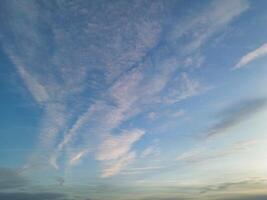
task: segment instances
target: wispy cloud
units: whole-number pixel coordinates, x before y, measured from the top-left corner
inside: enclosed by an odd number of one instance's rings
[[[192,53],[198,49],[209,39],[215,34],[219,32],[227,25],[249,8],[249,2],[247,1],[239,0],[235,1],[227,0],[226,1],[220,2],[214,1],[203,9],[198,14],[190,16],[181,24],[173,31],[170,38],[173,40],[179,40],[188,38],[188,43],[183,47],[183,51],[186,54]],[[190,35],[192,37],[187,37]]]
[[[141,113],[163,104],[167,107],[203,93],[208,90],[197,78],[193,78],[189,72],[184,72],[180,69],[182,65],[191,65],[202,62],[203,58],[198,49],[210,38],[246,10],[249,6],[247,1],[237,1],[213,2],[202,10],[199,15],[188,17],[184,24],[180,21],[174,22],[174,26],[162,30],[167,27],[164,21],[169,19],[167,14],[172,8],[171,3],[162,1],[153,1],[146,3],[141,1],[131,3],[122,1],[112,2],[94,2],[74,5],[64,2],[56,2],[57,6],[44,3],[46,9],[42,9],[38,2],[30,1],[26,2],[8,3],[5,15],[11,13],[10,22],[5,24],[7,32],[0,36],[4,49],[16,67],[20,76],[36,102],[40,104],[44,112],[41,124],[38,148],[45,148],[48,152],[40,156],[56,168],[60,168],[58,161],[64,155],[68,161],[66,165],[74,166],[88,154],[105,165],[102,176],[106,177],[114,175],[138,157],[134,152],[133,144],[141,139],[145,131],[139,128],[120,131],[121,125]],[[148,156],[155,152],[157,148],[151,146],[144,150],[142,156]],[[180,117],[185,114],[182,109],[170,115],[174,117]],[[179,57],[176,52],[182,52]],[[77,145],[78,139],[81,144]]]
[[[102,172],[102,177],[107,177],[112,176],[120,172],[121,170],[135,159],[136,155],[134,152],[130,152],[133,145],[136,142],[144,135],[144,131],[142,130],[131,130],[133,131],[128,131],[121,134],[117,136],[111,135],[107,136],[101,143],[97,151],[95,156],[97,160],[102,161],[104,168]]]
[[[140,130],[136,130],[128,131],[121,134],[117,136],[118,135],[110,135],[104,138],[102,142],[99,147],[96,157],[97,160],[109,160],[116,159],[120,157],[129,152],[129,151],[134,143],[138,141],[144,134],[144,130]]]
[[[140,156],[141,158],[145,158],[149,156],[158,156],[160,154],[159,141],[158,139],[154,139],[152,143],[152,144],[147,147],[142,151]]]
[[[163,101],[164,102],[168,104],[172,104],[186,99],[200,94],[206,91],[207,91],[208,88],[203,87],[200,83],[200,82],[189,77],[190,76],[186,73],[182,73],[180,76],[173,80],[171,84],[166,90],[167,90],[167,94],[164,96]]]
[[[156,147],[154,146],[150,146],[148,147],[142,151],[141,157],[145,157],[155,154],[157,151]]]
[[[267,43],[264,44],[258,48],[250,52],[243,56],[240,60],[234,67],[234,69],[239,69],[244,67],[248,64],[257,59],[262,57],[267,56]]]
[[[266,142],[263,140],[250,140],[246,141],[238,142],[228,147],[223,148],[218,150],[214,149],[201,148],[190,150],[192,151],[185,152],[178,156],[177,156],[176,160],[179,161],[185,162],[189,164],[203,162],[210,160],[216,159],[220,159],[229,156],[248,151],[254,147],[258,144]]]
[[[82,158],[83,157],[88,153],[88,150],[87,149],[83,149],[83,150],[79,152],[70,158],[69,163],[71,166],[76,165]]]
[[[237,195],[239,192],[240,194],[235,197],[231,197],[231,194],[227,197],[225,194],[224,198],[218,198],[221,199],[241,199],[239,200],[246,199],[259,199],[256,197],[264,197],[267,195],[265,194],[262,196],[261,192],[262,193],[266,185],[266,179],[264,179],[256,177],[252,177],[246,179],[229,182],[217,183],[218,184],[209,185],[199,188],[201,194],[210,194],[218,192],[229,191],[236,191]],[[260,194],[253,194],[256,196],[250,195],[245,196],[247,195],[242,194],[244,190],[248,191],[249,190],[254,190],[256,187],[259,193]]]
[[[104,163],[104,168],[102,172],[101,177],[106,178],[112,176],[113,176],[118,173],[126,166],[129,164],[135,159],[136,155],[134,152],[128,152],[130,153],[126,154],[118,159],[114,161]]]
[[[261,141],[254,140],[231,144],[209,139],[226,133],[241,127],[246,120],[253,117],[267,107],[266,97],[242,100],[228,107],[210,119],[200,116],[204,113],[212,113],[214,108],[210,103],[218,103],[218,93],[206,94],[223,80],[235,80],[225,74],[222,68],[214,68],[214,64],[223,66],[235,58],[236,53],[229,52],[229,59],[216,59],[224,48],[213,48],[216,37],[231,33],[236,34],[244,23],[236,19],[252,6],[251,12],[242,19],[246,20],[255,11],[254,2],[247,0],[230,0],[197,2],[192,4],[185,1],[162,1],[158,0],[138,1],[34,1],[13,1],[5,0],[0,7],[0,38],[1,48],[10,60],[16,74],[17,81],[24,86],[30,97],[25,100],[34,101],[38,108],[38,115],[32,115],[27,122],[37,125],[38,135],[30,134],[31,140],[24,142],[31,144],[36,142],[35,148],[23,152],[17,156],[25,157],[24,153],[30,152],[29,161],[17,174],[0,169],[0,189],[10,187],[24,192],[0,193],[0,199],[87,199],[89,194],[89,199],[167,199],[171,200],[184,199],[213,199],[206,194],[221,192],[234,193],[237,185],[246,185],[241,181],[203,186],[193,184],[218,178],[216,173],[201,171],[198,164],[203,162],[208,168],[219,167],[213,170],[225,170],[215,162],[222,159],[240,164],[235,158],[240,158],[248,152],[252,154],[265,146],[256,147]],[[243,56],[234,68],[242,68],[254,60],[267,55],[266,43],[257,49]],[[22,185],[26,184],[23,175],[28,175],[33,178],[36,188],[46,185],[43,193],[37,191],[28,193]],[[189,132],[205,125],[196,141],[187,136]],[[236,51],[227,45],[236,35],[228,36],[216,42],[215,46],[220,42],[231,51]],[[226,83],[225,101],[230,102],[233,98],[227,89],[232,86]],[[174,143],[179,150],[190,149],[176,157]],[[49,190],[64,190],[64,194],[58,193],[45,193]],[[201,148],[189,148],[196,142],[200,142]],[[19,163],[21,159],[15,162],[11,159],[11,164]],[[65,196],[65,192],[70,194],[72,198]],[[173,175],[172,170],[180,171]],[[4,60],[7,67],[11,64]],[[133,185],[141,179],[140,184]],[[244,169],[252,169],[252,165]],[[216,142],[209,146],[209,142]],[[239,28],[236,32],[235,25]],[[41,120],[37,122],[35,117]]]
[[[67,130],[67,131],[63,136],[63,138],[57,146],[55,150],[49,160],[51,165],[58,169],[58,166],[57,161],[59,156],[60,156],[66,145],[68,145],[78,133],[79,129],[81,129],[92,117],[95,112],[99,107],[98,108],[99,105],[97,104],[93,104],[95,105],[90,106],[87,111],[83,114],[79,116],[79,117],[75,122],[71,128]],[[69,162],[72,165],[76,164],[82,157],[88,153],[87,147],[86,149],[84,149],[80,152],[72,157]]]
[[[176,159],[178,161],[187,161],[199,155],[204,150],[202,149],[193,149],[193,150],[185,152],[177,156]]]
[[[38,82],[38,81],[34,79],[34,77],[29,74],[22,66],[18,65],[16,65],[19,73],[22,78],[25,82],[28,88],[35,99],[35,100],[41,104],[50,99],[47,93],[45,88],[39,83]]]
[[[13,36],[21,39],[7,43],[9,36],[3,34],[2,40],[7,53],[16,66],[26,86],[36,101],[44,106],[45,114],[43,118],[40,136],[40,143],[45,144],[42,148],[47,148],[53,152],[51,156],[47,156],[53,166],[57,168],[57,160],[67,146],[71,145],[77,136],[81,134],[81,129],[85,130],[86,124],[98,123],[91,116],[101,115],[97,120],[105,122],[99,122],[98,131],[110,134],[111,130],[129,117],[127,113],[134,108],[136,85],[140,83],[137,79],[139,74],[124,75],[132,66],[141,61],[150,49],[157,44],[161,30],[161,18],[164,13],[164,5],[156,2],[151,4],[135,3],[135,9],[127,3],[118,2],[113,4],[107,2],[96,12],[91,4],[86,6],[76,6],[59,2],[61,8],[60,15],[66,20],[70,19],[73,12],[80,17],[79,22],[75,22],[70,28],[61,23],[61,17],[55,17],[59,20],[53,20],[49,17],[41,19],[35,16],[45,12],[45,16],[58,15],[49,8],[45,10],[39,10],[38,2],[31,2],[15,4],[11,1],[7,7],[10,13],[17,12],[21,17],[20,23],[11,23],[5,27]],[[88,98],[81,92],[90,91],[94,95],[98,93],[97,89],[101,89],[105,98],[104,103],[87,102]],[[136,16],[126,23],[124,18],[120,18],[118,13],[128,16]],[[44,34],[40,29],[50,23],[48,34]],[[105,15],[117,23],[107,23]],[[109,105],[109,98],[113,98],[116,105]],[[89,17],[93,11],[98,17]],[[98,86],[108,84],[104,90]],[[63,132],[63,140],[59,142],[59,137]],[[130,39],[125,43],[122,39],[126,37]],[[90,107],[85,112],[80,109],[86,107]],[[53,56],[50,49],[53,45]],[[9,20],[16,20],[15,16]],[[106,31],[110,34],[102,34]],[[101,95],[96,98],[102,99]],[[142,10],[146,13],[144,17]],[[58,143],[54,150],[55,143]],[[73,119],[78,119],[73,123]],[[89,65],[92,67],[84,67]]]
[[[141,139],[145,132],[139,129],[134,129],[136,130],[125,131],[117,135],[107,134],[103,135],[100,139],[100,143],[99,143],[94,151],[94,155],[95,159],[101,162],[103,167],[102,173],[101,177],[107,177],[115,175],[121,171],[125,167],[135,159],[136,153],[131,150],[133,146],[137,141]],[[78,163],[81,159],[89,153],[88,148],[84,148],[77,153],[73,154],[70,158],[69,164],[74,165]]]
[[[165,168],[163,167],[165,166],[146,166],[148,167],[143,167],[129,168],[122,170],[121,174],[126,175],[142,174],[145,173],[158,171]]]
[[[89,129],[88,132],[97,132],[99,133],[94,133],[89,137],[85,137],[85,140],[89,142],[92,140],[93,134],[98,143],[95,148],[97,153],[95,158],[98,160],[103,160],[116,159],[126,153],[130,150],[132,144],[141,138],[145,131],[138,129],[121,132],[119,135],[113,135],[112,131],[116,128],[123,122],[136,113],[134,110],[138,105],[140,98],[140,91],[138,90],[138,86],[142,77],[142,73],[134,71],[121,77],[112,87],[110,87],[106,94],[113,101],[115,105],[109,105],[108,102],[97,102],[92,106],[96,109],[92,109],[89,116],[88,111],[84,116],[84,120],[79,122],[79,127],[83,127],[83,129],[85,125],[91,124],[94,128],[94,130]],[[77,130],[73,130],[72,132],[65,134],[65,139],[70,135],[76,134]],[[76,155],[72,155],[75,157],[88,148],[86,147]],[[65,140],[66,145],[71,140]],[[79,156],[79,160],[80,159],[87,154],[83,154],[83,156]],[[60,148],[61,143],[58,147]]]
[[[237,103],[225,109],[221,114],[219,122],[216,123],[208,129],[204,135],[205,138],[208,138],[220,135],[225,133],[240,123],[247,119],[251,117],[255,114],[261,111],[263,111],[267,104],[267,99],[263,97],[264,98],[247,99]]]

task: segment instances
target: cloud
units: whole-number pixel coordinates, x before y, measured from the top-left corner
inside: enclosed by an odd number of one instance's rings
[[[185,184],[176,180],[167,181],[167,182],[163,180],[159,180],[158,183],[171,183],[166,185],[158,184],[154,181],[150,182],[151,181],[145,181],[139,186],[144,187],[153,188],[153,194],[139,199],[174,199],[186,199],[191,200],[195,199],[204,200],[212,200],[217,199],[215,200],[229,199],[234,200],[235,198],[239,200],[239,198],[249,199],[249,197],[261,197],[265,196],[266,192],[266,178],[254,177],[250,177],[239,180],[234,180],[227,182],[228,181],[222,182],[213,182],[209,184],[205,183],[191,184]]]
[[[66,180],[62,177],[55,177],[56,182],[57,181],[60,186],[64,186],[63,185],[65,181]]]
[[[266,185],[266,180],[264,180],[257,178],[249,178],[244,180],[233,182],[218,183],[213,185],[209,185],[201,189],[201,193],[213,192],[218,191],[222,192],[223,191],[230,191],[234,189],[239,189],[239,190],[251,188],[251,189],[256,186],[262,186]]]
[[[171,119],[171,118],[175,120],[185,117],[187,113],[186,112],[184,109],[170,108],[167,105],[167,108],[159,108],[157,111],[157,108],[154,108],[153,111],[148,112],[146,116],[150,121],[155,121],[159,119],[167,119],[167,118]]]
[[[45,105],[43,118],[41,120],[41,124],[39,138],[39,144],[41,148],[51,148],[55,145],[55,141],[62,130],[63,130],[65,125],[66,125],[68,116],[67,116],[66,112],[66,108],[64,105],[56,103],[50,103],[50,104]]]
[[[56,168],[57,169],[58,169],[58,165],[57,162],[58,158],[61,154],[64,149],[72,140],[78,133],[78,132],[82,127],[83,129],[84,124],[88,123],[88,122],[92,117],[95,112],[98,108],[98,106],[97,104],[93,104],[95,105],[90,106],[84,114],[80,115],[71,128],[69,128],[63,136],[63,138],[57,146],[55,150],[50,158],[50,164]],[[76,164],[80,159],[81,158],[89,152],[87,151],[89,150],[85,149],[80,152],[72,157],[69,162],[72,165]]]
[[[38,81],[34,79],[34,77],[29,74],[23,67],[17,64],[17,68],[20,75],[26,84],[28,89],[29,89],[31,93],[38,103],[39,102],[41,104],[50,99],[47,93],[45,88],[39,83],[38,82]],[[14,62],[14,59],[13,60]]]
[[[194,149],[194,150],[186,152],[183,153],[177,156],[176,159],[178,161],[186,161],[186,162],[191,160],[192,159],[193,159],[199,155],[201,153],[202,149]]]
[[[235,197],[231,197],[225,198],[225,197],[218,200],[263,200],[267,199],[267,194],[249,194],[247,195],[236,195]]]
[[[104,139],[103,140],[99,147],[96,157],[97,160],[109,160],[116,159],[122,156],[128,152],[131,148],[133,144],[139,140],[144,134],[145,133],[143,130],[135,129],[137,130],[128,131],[124,132],[117,136],[118,135],[112,135],[108,136]]]
[[[80,163],[79,162],[88,152],[88,150],[87,149],[83,149],[83,150],[79,152],[76,154],[72,155],[72,156],[69,161],[69,164],[72,166],[78,164],[76,163]]]
[[[265,189],[267,184],[266,179],[262,178],[253,177],[251,178],[246,178],[246,179],[229,182],[218,183],[201,187],[199,189],[201,197],[202,196],[207,199],[214,199],[214,195],[216,195],[216,199],[221,200],[225,199],[228,200],[258,200],[265,199],[267,194]],[[243,192],[246,191],[245,193]]]
[[[0,192],[0,199],[17,200],[27,200],[31,199],[36,200],[45,200],[49,199],[62,200],[67,200],[66,196],[64,194],[58,193],[43,192],[37,193],[18,192],[6,193],[8,192]]]
[[[200,94],[207,90],[207,88],[202,87],[202,85],[198,81],[193,79],[189,77],[187,73],[182,73],[181,76],[172,81],[171,85],[169,86],[167,90],[167,94],[164,96],[163,101],[164,102],[168,104],[172,104],[186,99]]]
[[[153,200],[151,199],[156,200],[192,200],[192,198],[190,197],[184,197],[182,194],[181,196],[169,197],[163,197],[153,196],[145,198],[140,199],[143,200]]]
[[[217,150],[216,149],[198,148],[192,150],[187,152],[185,152],[178,156],[176,158],[177,161],[185,162],[189,164],[204,162],[210,160],[219,159],[240,153],[245,152],[256,146],[258,144],[262,142],[264,142],[264,140],[250,140],[246,141],[238,142],[228,147]]]
[[[222,119],[218,120],[220,121],[218,122],[208,129],[204,135],[204,138],[209,138],[220,135],[225,133],[229,130],[245,120],[251,117],[257,113],[261,111],[263,111],[267,104],[267,99],[265,98],[257,98],[253,99],[247,99],[237,103],[225,109],[221,114]]]
[[[157,45],[161,31],[162,16],[164,17],[165,4],[158,2],[147,4],[140,2],[135,2],[133,7],[128,3],[121,2],[111,3],[107,2],[103,3],[86,3],[82,5],[74,5],[63,2],[56,2],[61,9],[55,12],[49,3],[41,6],[38,2],[31,1],[22,3],[6,2],[4,11],[4,15],[9,16],[10,23],[3,23],[6,31],[0,34],[4,49],[18,69],[18,73],[24,81],[27,88],[31,93],[36,101],[44,106],[44,113],[39,142],[43,144],[42,148],[53,149],[61,134],[65,132],[63,139],[57,146],[52,156],[47,156],[51,161],[52,165],[57,166],[57,158],[66,147],[79,135],[81,130],[90,119],[89,113],[85,112],[80,108],[91,107],[93,101],[82,93],[90,91],[95,101],[95,96],[100,99],[100,89],[104,96],[112,96],[108,87],[114,85],[114,95],[118,94],[123,85],[117,87],[115,82],[120,82],[120,77],[124,77],[125,72],[142,61],[150,49]],[[126,101],[135,96],[131,93],[128,97],[117,99],[119,108],[115,109],[109,106],[111,116],[107,116],[110,129],[126,119],[125,113],[130,109]],[[61,22],[72,20],[72,26]],[[20,17],[20,23],[11,23],[16,21]],[[74,119],[78,119],[70,126]],[[73,20],[74,15],[77,20]]]
[[[172,113],[172,116],[175,117],[179,118],[185,115],[186,113],[186,111],[182,109],[179,110]]]
[[[117,136],[111,135],[106,137],[99,146],[95,156],[97,160],[102,161],[102,166],[103,164],[104,168],[102,171],[101,177],[105,178],[108,177],[116,175],[118,173],[125,167],[132,162],[133,162],[136,157],[136,156],[135,152],[131,151],[130,151],[134,143],[138,141],[144,134],[144,130],[136,130],[128,131],[121,134]]]
[[[152,144],[144,149],[141,153],[140,157],[143,158],[150,156],[156,156],[160,154],[159,141],[158,139],[154,139]]]
[[[235,18],[239,16],[250,7],[248,1],[239,0],[235,1],[227,0],[222,2],[218,1],[212,1],[209,5],[198,11],[198,14],[190,16],[186,19],[183,19],[183,22],[176,27],[170,36],[171,40],[176,40],[180,41],[185,40],[187,41],[181,50],[186,54],[192,53],[197,50],[210,38],[215,34],[222,30],[225,26],[232,22]]]
[[[129,175],[140,174],[151,172],[155,173],[155,171],[158,171],[165,168],[162,166],[148,166],[146,167],[141,167],[129,168],[122,170],[121,174],[125,175]]]
[[[267,43],[264,44],[258,48],[250,52],[243,56],[240,60],[234,67],[234,69],[238,69],[242,68],[253,61],[259,58],[263,57],[267,55]]]
[[[155,154],[156,150],[154,146],[150,146],[146,148],[146,150],[145,148],[141,154],[141,157],[145,157]]]
[[[26,179],[19,174],[16,170],[5,168],[0,168],[0,190],[11,189],[23,187],[27,186],[28,182],[27,179]]]
[[[115,155],[117,151],[121,151],[122,154],[126,152],[132,143],[139,139],[144,133],[142,130],[125,131],[125,132],[118,136],[114,136],[110,133],[122,123],[137,113],[135,110],[138,106],[139,101],[141,97],[141,93],[138,88],[140,81],[142,78],[142,73],[137,70],[133,70],[119,78],[106,92],[107,100],[99,101],[94,102],[83,115],[81,115],[70,129],[65,133],[62,141],[58,144],[56,152],[52,156],[52,161],[57,160],[64,146],[72,146],[73,138],[82,131],[85,131],[91,133],[90,137],[85,137],[85,148],[84,148],[77,153],[71,155],[70,164],[83,158],[88,152],[88,148],[89,144],[86,144],[86,142],[90,143],[93,137],[97,144],[92,147],[94,149],[98,152],[96,159],[101,160],[105,160],[105,156],[114,154]],[[109,98],[113,103],[111,105],[108,100]],[[104,157],[105,148],[110,148],[106,150],[106,154]],[[111,145],[108,147],[102,148],[106,145]]]
[[[150,120],[153,120],[157,118],[157,114],[154,112],[149,112],[147,116]]]
[[[115,175],[122,169],[135,159],[136,156],[134,152],[130,152],[134,144],[135,143],[142,138],[145,133],[145,131],[138,129],[133,130],[125,131],[117,135],[107,134],[102,135],[100,139],[100,143],[96,145],[96,147],[94,150],[94,155],[95,159],[101,162],[102,166],[104,166],[101,177],[107,177]],[[83,148],[83,149],[71,155],[69,162],[70,165],[75,165],[89,152],[87,148]]]
[[[248,8],[248,1],[239,1],[213,2],[201,12],[200,16],[190,16],[189,21],[185,20],[185,24],[175,23],[175,27],[179,27],[180,32],[170,27],[165,30],[169,17],[169,11],[174,7],[171,3],[163,1],[152,1],[148,3],[140,1],[130,3],[126,1],[108,2],[86,2],[79,4],[68,3],[63,1],[55,2],[56,6],[46,2],[40,3],[36,1],[20,2],[7,1],[3,16],[7,16],[9,23],[3,23],[5,31],[0,35],[4,50],[16,67],[19,75],[25,83],[26,88],[30,91],[36,102],[40,104],[44,114],[42,118],[37,148],[46,151],[38,156],[46,162],[58,169],[66,163],[66,167],[75,165],[89,154],[106,166],[105,174],[115,174],[135,159],[133,144],[142,138],[144,131],[138,128],[120,133],[119,129],[121,125],[137,115],[161,104],[170,105],[203,93],[208,90],[196,79],[191,78],[190,73],[181,73],[179,65],[191,65],[195,63],[201,63],[202,57],[197,50],[211,37]],[[182,56],[177,56],[177,52],[185,52],[187,59]],[[177,112],[173,116],[180,117],[184,112]],[[67,162],[58,162],[60,158],[67,159]],[[144,154],[150,154],[152,150],[147,149]],[[188,35],[186,41],[184,35]]]
[[[102,178],[105,178],[116,175],[118,173],[126,166],[132,162],[135,159],[136,155],[134,152],[131,152],[127,154],[114,161],[109,162],[105,163],[104,164],[104,168],[101,175]]]
[[[88,109],[85,113],[81,115],[71,128],[64,134],[64,137],[62,141],[58,144],[58,149],[56,150],[61,151],[64,147],[64,146],[70,142],[77,132],[92,116],[96,109],[97,109],[95,105],[90,106]]]

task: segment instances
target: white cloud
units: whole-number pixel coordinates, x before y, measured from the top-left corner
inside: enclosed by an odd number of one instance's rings
[[[264,44],[258,48],[250,52],[243,56],[240,60],[234,67],[234,69],[238,69],[243,67],[250,63],[251,62],[255,60],[264,56],[267,56],[267,43]]]
[[[185,58],[184,64],[186,67],[190,67],[197,68],[201,67],[201,66],[205,60],[205,57],[203,55],[199,55],[198,53],[191,55]]]
[[[164,166],[147,166],[145,167],[139,167],[129,168],[122,170],[120,174],[126,175],[139,174],[150,172],[154,172],[165,168]]]
[[[9,56],[11,60],[15,65],[20,76],[24,82],[29,91],[36,101],[40,104],[42,104],[49,100],[49,96],[47,92],[45,87],[36,80],[33,75],[30,74],[22,65],[20,61],[16,56],[12,54],[10,50],[7,50]]]
[[[198,49],[212,36],[217,33],[228,24],[233,21],[233,19],[241,14],[249,8],[249,3],[245,0],[237,0],[233,1],[229,0],[225,0],[223,1],[212,1],[211,4],[201,11],[200,14],[190,17],[189,16],[189,20],[185,20],[183,25],[179,24],[176,30],[172,33],[171,38],[176,40],[177,39],[181,39],[185,34],[187,38],[190,38],[190,40],[183,48],[183,52],[187,54],[192,52]]]
[[[50,160],[52,160],[52,164],[53,166],[57,166],[57,160],[60,155],[65,147],[66,146],[69,144],[78,133],[79,129],[81,129],[84,125],[85,123],[89,123],[88,122],[99,108],[100,104],[96,103],[89,107],[87,111],[85,113],[78,117],[78,118],[70,129],[63,135],[63,139],[61,141],[57,146],[54,152],[51,156]],[[87,151],[85,150],[83,150],[71,158],[70,159],[70,164],[72,165],[74,161],[76,161],[78,157],[79,159],[81,158],[85,155]]]
[[[104,161],[105,160],[109,160],[116,159],[126,154],[131,149],[132,145],[136,142],[143,136],[145,132],[142,130],[137,129],[130,131],[126,131],[119,135],[112,135],[106,136],[103,140],[98,149],[98,151],[96,155],[96,159]]]
[[[78,129],[83,128],[86,126],[90,125],[95,128],[92,130],[85,129],[88,133],[92,133],[88,137],[84,136],[86,147],[85,146],[85,150],[89,144],[86,143],[92,141],[92,137],[96,137],[94,139],[100,143],[95,146],[97,152],[96,157],[97,160],[101,160],[116,159],[129,151],[134,142],[138,140],[143,136],[144,132],[143,130],[137,129],[129,131],[125,131],[119,135],[112,135],[111,133],[113,129],[118,127],[122,122],[126,120],[133,115],[136,114],[133,110],[137,105],[138,99],[140,98],[138,90],[138,86],[142,76],[141,72],[136,71],[126,74],[116,81],[112,87],[107,90],[106,95],[112,99],[115,105],[109,105],[108,102],[103,101],[103,102],[98,101],[92,105],[92,109],[88,109],[88,111],[77,120],[72,128],[64,135],[64,139],[62,141],[58,146],[58,154],[63,147],[63,146],[68,145],[72,138],[77,134]],[[87,154],[85,152],[80,158],[81,158]],[[72,160],[73,156],[69,159]]]
[[[48,9],[43,12],[37,2],[31,2],[11,4],[9,12],[21,13],[20,23],[15,23],[17,18],[10,18],[10,31],[16,39],[10,46],[17,48],[9,48],[8,53],[17,68],[19,73],[35,100],[43,106],[44,112],[40,133],[40,142],[49,152],[48,160],[55,168],[59,167],[57,161],[60,156],[66,153],[66,149],[74,147],[77,138],[81,139],[84,148],[67,158],[69,165],[75,165],[85,156],[89,153],[88,149],[93,142],[94,157],[107,167],[103,171],[103,177],[114,175],[135,159],[135,155],[132,151],[133,144],[142,138],[144,131],[139,129],[124,132],[120,134],[112,134],[121,124],[150,106],[155,102],[172,104],[201,93],[203,88],[198,81],[190,78],[188,74],[182,74],[176,83],[172,78],[180,64],[185,62],[178,59],[176,55],[172,55],[167,58],[161,55],[167,55],[171,52],[163,48],[159,50],[153,48],[161,41],[162,22],[165,14],[165,3],[148,3],[136,2],[134,6],[121,2],[111,3],[107,2],[99,7],[59,3],[60,13]],[[190,41],[182,48],[186,51],[195,50],[214,33],[244,11],[248,6],[246,1],[215,3],[206,10],[184,27],[181,34],[174,31],[172,35],[175,41],[184,34],[190,34]],[[186,61],[188,65],[202,62],[201,55]],[[149,146],[143,153],[146,157],[156,150]],[[10,41],[8,36],[3,36],[2,42]],[[70,24],[61,23],[61,19],[73,22]],[[179,111],[173,115],[179,117],[184,114]],[[166,93],[166,98],[162,100],[160,93]],[[168,90],[167,83],[175,84]],[[47,33],[42,32],[42,27],[46,27]],[[92,94],[92,99],[88,98],[88,93]],[[162,44],[168,49],[168,44]],[[52,16],[46,18],[41,16]],[[94,13],[94,17],[90,16]]]
[[[147,115],[147,117],[151,120],[153,120],[157,118],[157,114],[154,112],[149,112]]]
[[[95,155],[95,158],[100,161],[102,161],[102,165],[104,166],[101,177],[106,178],[104,177],[109,177],[117,174],[118,173],[125,167],[135,159],[136,155],[134,152],[130,152],[132,147],[134,143],[141,139],[141,138],[144,134],[143,130],[136,129],[131,131],[126,131],[119,135],[110,135],[105,137],[99,146]]]
[[[144,149],[141,153],[140,157],[143,158],[147,157],[148,156],[158,156],[160,154],[159,141],[158,139],[154,139],[152,144]]]
[[[167,93],[168,94],[164,95],[163,102],[167,103],[168,104],[172,104],[186,99],[200,94],[207,90],[207,88],[202,87],[202,85],[198,81],[193,79],[189,77],[187,73],[182,73],[179,77],[172,81],[172,85],[167,88]]]
[[[191,159],[199,155],[203,150],[204,149],[193,149],[193,150],[185,152],[176,157],[177,162],[178,161],[182,161],[186,160],[186,161]]]
[[[248,151],[254,147],[258,144],[263,142],[267,140],[260,140],[256,139],[258,140],[250,140],[239,142],[237,142],[232,145],[219,149],[208,149],[208,147],[202,148],[197,148],[187,152],[185,152],[176,157],[177,162],[178,161],[182,161],[188,163],[196,163],[205,161],[209,160],[218,159],[229,156]]]
[[[17,64],[18,71],[21,76],[25,82],[32,95],[33,95],[37,102],[42,103],[48,100],[49,98],[45,88],[39,83],[21,66],[18,66]]]
[[[10,2],[7,7],[7,13],[11,12],[10,22],[6,28],[16,40],[10,41],[9,35],[1,35],[1,40],[4,44],[5,50],[9,49],[13,61],[20,60],[24,64],[29,64],[27,70],[17,63],[13,63],[17,66],[20,75],[26,83],[27,87],[37,102],[45,105],[45,114],[43,118],[40,136],[40,143],[53,144],[59,141],[58,135],[63,133],[63,139],[58,144],[50,160],[56,167],[56,160],[63,150],[73,142],[78,135],[88,139],[80,130],[85,128],[87,124],[92,124],[91,113],[93,113],[95,122],[100,124],[97,128],[103,135],[104,129],[108,135],[110,131],[132,115],[135,102],[140,96],[135,97],[139,74],[132,73],[128,76],[124,76],[126,71],[145,57],[148,51],[157,44],[161,31],[161,18],[164,14],[161,3],[144,4],[136,2],[134,7],[121,2],[113,3],[106,2],[104,6],[100,8],[95,12],[91,5],[83,6],[60,3],[60,13],[49,10],[50,6],[43,10],[38,10],[40,7],[37,2],[16,3]],[[80,94],[84,89],[93,93],[91,85],[92,81],[99,87],[103,84],[109,83],[112,88],[106,88],[103,94],[104,98],[114,98],[114,106],[104,100],[103,107],[91,112],[86,112],[79,117],[79,114],[83,112],[80,108],[86,106],[88,99]],[[67,21],[73,17],[73,11],[80,22],[74,20],[71,26],[63,24],[56,20],[51,20],[49,16],[57,18],[58,13]],[[18,19],[12,15],[14,11],[21,14],[20,23],[11,23]],[[42,34],[43,26],[52,32]],[[120,18],[120,14],[135,17]],[[107,23],[106,16],[115,23]],[[92,12],[96,14],[96,17],[90,17]],[[54,146],[46,146],[52,151]],[[95,115],[101,115],[96,121]],[[57,102],[51,106],[49,102]],[[71,125],[74,119],[78,120]],[[90,103],[94,106],[98,103]],[[87,133],[91,131],[83,130]],[[53,53],[50,52],[53,47]]]
[[[175,117],[179,118],[185,115],[187,113],[185,111],[181,109],[182,110],[175,111],[172,113],[170,114],[174,117]]]
[[[105,178],[116,175],[118,173],[125,167],[130,164],[134,160],[136,156],[135,152],[131,152],[127,154],[126,154],[118,159],[114,161],[110,162],[104,163],[104,168],[101,175],[102,178]]]
[[[73,155],[69,161],[69,164],[72,166],[78,164],[78,163],[82,158],[84,156],[89,152],[87,151],[89,150],[85,149],[81,151],[76,154]]]
[[[148,147],[142,151],[141,156],[142,158],[145,157],[155,154],[157,152],[157,148],[156,150],[155,146],[150,146]]]
[[[195,80],[189,78],[189,76],[185,73],[184,72],[181,76],[181,87],[179,93],[176,97],[176,101],[182,100],[195,95],[199,93],[200,93],[200,89],[201,87],[199,82]]]

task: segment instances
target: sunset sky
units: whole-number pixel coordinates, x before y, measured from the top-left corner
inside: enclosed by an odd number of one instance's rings
[[[149,0],[74,0],[0,0],[0,200],[7,200],[219,200],[267,200],[267,0]]]

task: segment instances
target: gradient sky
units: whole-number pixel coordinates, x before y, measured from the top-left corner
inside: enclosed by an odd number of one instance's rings
[[[0,200],[13,200],[157,200],[267,200],[267,49],[267,0],[249,0],[194,1],[190,0],[112,1],[97,0],[93,1],[41,0],[0,0]]]

